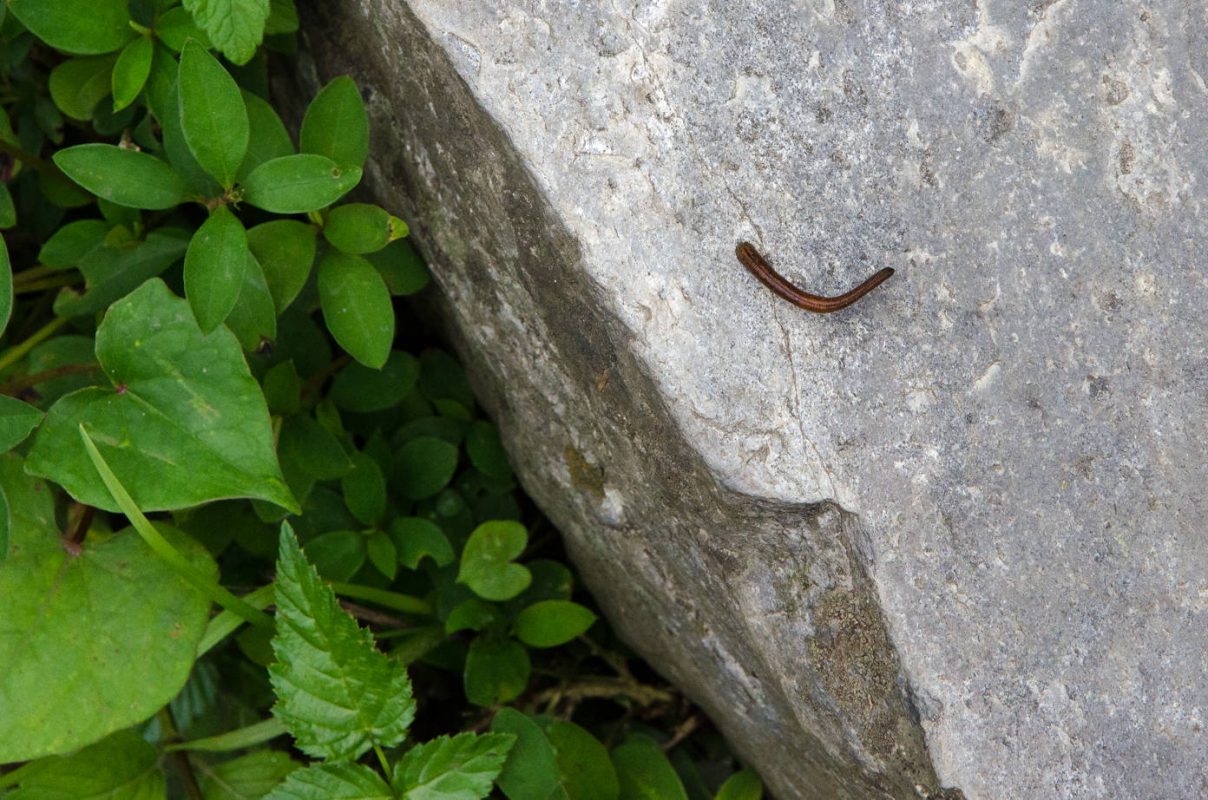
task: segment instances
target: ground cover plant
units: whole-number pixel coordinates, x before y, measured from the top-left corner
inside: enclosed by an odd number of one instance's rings
[[[355,82],[337,77],[314,96],[294,136],[268,100],[269,56],[292,51],[299,20],[289,0],[8,0],[0,30],[0,604],[0,796],[17,800],[48,798],[511,798],[758,798],[761,788],[680,696],[631,659],[589,606],[548,529],[519,492],[497,431],[479,410],[461,367],[410,319],[400,298],[421,292],[430,279],[401,219],[374,204],[350,201],[369,151],[368,120]]]

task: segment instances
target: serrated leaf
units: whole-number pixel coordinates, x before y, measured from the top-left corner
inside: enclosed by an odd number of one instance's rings
[[[555,647],[570,641],[588,630],[598,617],[593,612],[579,604],[563,600],[545,600],[533,604],[522,610],[517,616],[514,622],[514,632],[519,640],[530,647],[541,648]]]
[[[270,12],[269,0],[184,0],[184,6],[192,15],[198,26],[206,33],[214,47],[234,64],[241,65],[251,60],[263,37],[265,24]]]
[[[508,757],[503,770],[497,779],[498,785],[510,800],[549,800],[558,785],[558,770],[554,751],[546,735],[534,721],[516,709],[504,708],[497,713],[491,724],[492,731],[512,734],[517,737]]]
[[[50,95],[55,104],[67,117],[79,121],[89,121],[97,104],[111,92],[111,77],[116,60],[111,56],[100,56],[68,59],[54,67],[51,71],[48,83]]]
[[[68,177],[90,192],[120,206],[153,210],[169,209],[184,201],[187,194],[185,184],[170,165],[148,154],[101,143],[95,143],[66,148],[55,153],[52,160]]]
[[[658,800],[689,800],[681,781],[667,757],[655,741],[646,736],[636,735],[628,738],[625,743],[615,748],[611,755],[621,789],[621,797],[626,798]]]
[[[385,365],[390,353],[395,331],[395,316],[389,292],[377,271],[363,258],[330,250],[320,259],[318,271],[318,287],[321,306],[326,324],[338,344],[358,361],[368,367],[379,369]]]
[[[252,227],[248,232],[249,247],[260,264],[278,313],[283,313],[304,287],[310,274],[316,251],[316,227],[296,220],[275,220]]]
[[[355,760],[373,746],[390,747],[402,742],[414,717],[415,705],[405,667],[376,649],[370,632],[361,628],[339,606],[333,593],[306,560],[288,524],[282,526],[276,584],[277,632],[272,645],[278,660],[270,669],[270,677],[278,699],[273,712],[293,734],[297,747],[312,757],[338,761]]]
[[[117,50],[136,35],[129,25],[128,0],[9,0],[8,8],[30,32],[52,47],[72,54],[89,55],[108,53]]]
[[[522,553],[527,542],[527,530],[520,523],[509,521],[488,521],[478,526],[471,534],[463,550],[457,581],[466,585],[482,598],[494,601],[502,601],[510,599],[526,589],[531,582],[531,573],[524,566],[511,562]]]
[[[466,697],[469,701],[482,707],[489,707],[511,701],[520,695],[527,686],[531,671],[531,662],[527,650],[515,641],[488,633],[477,637],[470,645],[465,660],[463,680]]]
[[[59,756],[42,759],[23,769],[18,789],[5,796],[7,800],[130,800],[163,800],[166,794],[166,783],[158,764],[159,758],[156,748],[132,730],[124,730],[113,734],[98,742],[68,756]]]
[[[196,41],[186,41],[180,57],[178,87],[181,127],[187,145],[200,166],[226,190],[232,187],[248,148],[250,132],[247,112],[239,87],[223,66]]]
[[[41,421],[43,414],[40,410],[22,401],[12,397],[0,396],[0,453],[6,452],[22,442]]]
[[[303,766],[284,753],[278,751],[260,750],[213,765],[195,766],[204,800],[251,800],[267,795],[290,774]],[[261,630],[251,627],[252,632]]]
[[[350,364],[336,376],[329,395],[341,409],[361,413],[380,411],[393,407],[412,391],[418,380],[420,369],[419,361],[413,356],[405,352],[396,350],[391,352],[384,366],[380,369],[373,369],[357,363]]]
[[[349,76],[341,76],[328,83],[311,102],[304,116],[300,133],[300,150],[304,153],[311,153],[325,156],[341,166],[362,168],[368,154],[369,140],[368,119],[360,93],[354,81]]]
[[[244,199],[250,204],[271,212],[281,214],[305,213],[318,210],[333,203],[357,185],[363,175],[359,166],[339,166],[335,161],[320,155],[304,153],[276,158],[258,165],[243,181]]]
[[[13,522],[9,556],[0,569],[0,595],[7,603],[0,620],[0,702],[0,763],[18,761],[71,751],[145,719],[173,697],[185,683],[208,618],[210,602],[129,529],[106,539],[87,539],[76,555],[63,546],[55,517],[53,496],[48,485],[24,473],[20,459],[12,453],[0,458],[0,482],[5,489]],[[200,546],[176,531],[160,529],[197,570],[213,576],[217,568]]]
[[[444,736],[413,747],[395,765],[391,784],[404,800],[480,800],[489,794],[494,781],[500,771],[515,740],[514,736],[503,734],[484,734],[462,733],[451,738]]]
[[[81,502],[110,511],[119,510],[79,442],[79,424],[85,423],[100,452],[142,510],[149,511],[180,508],[219,499],[242,497],[261,498],[298,513],[297,505],[284,482],[277,463],[267,409],[258,385],[250,374],[235,337],[223,327],[203,336],[185,301],[175,297],[161,280],[153,279],[110,308],[96,335],[96,355],[113,386],[84,388],[60,399],[50,410],[37,435],[27,466],[31,473],[53,479]]]
[[[189,241],[187,233],[177,229],[165,228],[149,233],[145,241],[132,247],[120,246],[115,247],[103,246],[93,249],[79,261],[78,266],[86,281],[86,292],[81,296],[71,289],[66,289],[55,299],[54,310],[58,316],[73,317],[93,314],[109,306],[166,269],[185,254]]]
[[[193,236],[185,256],[184,267],[184,284],[187,298],[202,332],[207,334],[222,324],[236,304],[244,283],[244,275],[250,255],[246,232],[242,224],[226,205],[222,205],[214,210]]]
[[[323,764],[312,766],[292,772],[283,783],[266,796],[263,800],[397,800],[391,789],[371,768],[357,764]]]
[[[149,78],[154,52],[154,42],[150,37],[140,36],[124,47],[113,69],[112,80],[113,110],[118,112],[130,105],[137,97]]]

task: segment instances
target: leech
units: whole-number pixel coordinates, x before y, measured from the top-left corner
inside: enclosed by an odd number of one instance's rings
[[[741,241],[736,248],[737,258],[755,277],[775,294],[801,308],[816,313],[828,313],[837,311],[851,305],[894,274],[894,268],[884,268],[853,289],[841,295],[829,297],[812,294],[797,287],[773,269],[751,243]]]

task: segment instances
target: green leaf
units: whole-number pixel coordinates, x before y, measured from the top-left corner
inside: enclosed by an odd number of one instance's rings
[[[158,48],[155,60],[157,64],[164,60],[170,62],[171,72],[169,85],[162,88],[162,96],[157,102],[162,103],[163,116],[156,114],[162,129],[163,149],[169,163],[194,194],[201,197],[212,198],[221,195],[223,190],[196,160],[185,139],[181,121],[179,93],[177,82],[178,65],[175,59],[163,49]],[[153,71],[160,72],[163,68],[153,65]]]
[[[197,231],[190,242],[184,261],[184,284],[187,298],[202,332],[207,334],[222,324],[234,307],[242,290],[246,268],[250,256],[246,232],[238,218],[223,204],[215,209]]]
[[[54,310],[57,315],[69,317],[91,315],[106,308],[166,269],[185,253],[189,241],[185,232],[177,229],[166,228],[151,232],[145,241],[134,246],[104,246],[94,249],[83,258],[78,265],[86,280],[86,292],[81,296],[72,289],[64,289],[55,301]]]
[[[510,800],[549,800],[558,785],[558,769],[554,751],[545,734],[533,720],[515,709],[505,708],[496,713],[491,725],[492,731],[512,734],[517,737],[501,773],[497,779],[498,785]]]
[[[478,526],[471,534],[463,550],[459,569],[458,580],[484,599],[495,601],[508,600],[524,591],[531,583],[531,574],[526,567],[511,562],[522,553],[527,541],[527,531],[522,524],[511,521],[488,521]]]
[[[271,414],[292,414],[298,412],[300,405],[301,382],[292,359],[273,366],[262,378],[263,389]]]
[[[300,131],[300,150],[304,153],[311,153],[325,156],[340,165],[348,167],[362,167],[368,155],[369,139],[368,119],[360,93],[354,81],[349,76],[341,76],[328,83],[311,102],[305,114]]]
[[[37,258],[42,264],[58,269],[64,269],[77,266],[87,255],[102,245],[110,226],[106,221],[97,219],[87,219],[69,223],[58,229],[42,247]]]
[[[258,350],[265,340],[273,341],[277,335],[277,315],[275,306],[260,266],[254,257],[249,252],[243,278],[243,284],[234,307],[225,321],[227,326],[236,335],[245,351],[252,352]]]
[[[4,797],[8,800],[155,800],[166,797],[165,779],[159,768],[157,749],[132,730],[124,730],[113,734],[94,744],[70,755],[46,758],[29,765],[21,771],[20,788]]]
[[[515,739],[511,735],[462,733],[453,737],[443,736],[411,748],[394,766],[392,785],[404,800],[480,800],[490,793],[494,780],[502,768]]]
[[[366,256],[382,276],[393,295],[411,295],[420,291],[428,285],[430,278],[427,268],[410,243],[404,239],[390,243],[386,248]]]
[[[299,18],[293,0],[271,0],[271,11],[265,27],[265,35],[276,35],[294,33],[299,29]]]
[[[0,483],[0,566],[7,559],[10,545],[10,537],[12,520],[10,508],[6,492],[2,483]]]
[[[387,501],[385,479],[380,468],[375,460],[364,453],[356,453],[352,458],[354,469],[341,479],[341,489],[348,509],[362,524],[371,525],[375,523],[385,514]],[[4,410],[0,406],[0,414]]]
[[[0,396],[0,453],[6,452],[22,442],[41,421],[43,414],[40,410],[22,401],[12,397]]]
[[[390,295],[380,276],[366,260],[330,249],[320,260],[318,271],[318,290],[326,324],[336,342],[359,362],[377,370],[384,366],[390,354],[395,328],[395,317]]]
[[[237,180],[244,181],[250,172],[264,162],[280,157],[295,154],[292,141],[283,123],[274,108],[267,102],[253,93],[243,90],[242,94],[249,122],[250,135],[247,152],[239,169]]]
[[[155,36],[173,51],[180,52],[189,38],[193,38],[206,49],[212,49],[212,45],[203,31],[197,27],[188,11],[182,7],[178,6],[170,9],[159,15],[156,20],[154,30]]]
[[[382,531],[374,531],[367,539],[366,547],[369,560],[378,571],[389,580],[393,581],[397,573],[398,565],[397,553],[393,543],[389,536]]]
[[[374,252],[382,249],[391,241],[406,234],[406,224],[374,204],[350,203],[335,207],[330,212],[323,229],[324,236],[331,245],[346,253],[360,255]]]
[[[464,691],[468,700],[478,706],[489,707],[508,702],[519,696],[527,686],[531,671],[531,663],[527,650],[516,641],[487,633],[474,639],[467,652],[464,668]]]
[[[195,766],[204,800],[249,800],[263,797],[270,792],[290,774],[302,766],[285,753],[277,751],[259,750],[240,757],[212,765]]]
[[[270,12],[269,0],[184,0],[184,6],[193,16],[196,23],[208,36],[213,45],[231,62],[238,65],[246,64],[254,55],[263,37],[265,24]]]
[[[559,600],[547,600],[535,603],[522,610],[517,616],[514,622],[514,631],[518,639],[531,647],[542,648],[554,647],[565,643],[587,631],[598,617],[584,606],[569,601]]]
[[[475,597],[471,597],[457,605],[450,610],[445,620],[445,630],[448,635],[464,630],[481,631],[504,618],[496,605],[487,602]]]
[[[304,550],[307,558],[325,580],[340,582],[349,580],[363,565],[367,554],[366,539],[361,533],[354,531],[332,531],[308,540]]]
[[[608,751],[600,741],[580,726],[568,721],[552,720],[545,727],[545,733],[556,754],[560,783],[570,800],[618,800],[620,789],[615,769],[610,761]]]
[[[353,362],[336,376],[329,395],[341,409],[359,413],[367,413],[384,410],[393,407],[412,391],[418,379],[420,371],[419,361],[408,353],[396,350],[391,352],[384,366],[379,371]]]
[[[91,120],[96,105],[111,92],[111,76],[114,69],[115,59],[111,56],[100,56],[68,59],[51,70],[48,85],[50,95],[55,104],[67,117],[79,121]]]
[[[414,717],[415,705],[405,667],[376,649],[371,632],[361,628],[339,607],[334,594],[306,560],[288,524],[282,525],[277,566],[276,596],[278,629],[272,644],[278,661],[270,667],[270,678],[278,699],[272,711],[290,730],[299,749],[312,757],[337,761],[354,760],[374,746],[391,747],[401,743]]]
[[[142,509],[148,511],[181,508],[218,499],[248,497],[266,500],[297,513],[298,506],[284,483],[273,449],[271,427],[262,393],[249,372],[235,337],[223,327],[206,336],[199,331],[186,302],[173,296],[161,280],[153,279],[110,308],[96,335],[96,355],[114,388],[87,387],[64,397],[54,404],[39,430],[27,466],[31,473],[55,480],[80,502],[110,511],[119,510],[79,443],[79,423],[84,423],[104,457]]]
[[[53,161],[68,177],[87,190],[117,205],[152,210],[170,209],[185,200],[187,192],[184,182],[168,164],[148,154],[107,144],[95,143],[80,145],[60,150],[54,154]]]
[[[626,742],[612,750],[612,760],[619,780],[622,800],[688,800],[687,794],[671,763],[655,741],[646,736],[635,735],[629,737]]]
[[[407,441],[397,452],[391,466],[392,484],[407,499],[418,500],[434,496],[449,483],[456,469],[458,458],[458,447],[440,439],[424,436]]]
[[[108,53],[119,49],[135,35],[129,24],[130,18],[127,9],[128,0],[9,0],[8,8],[30,32],[52,47],[72,54],[87,55]]]
[[[410,569],[415,570],[423,558],[430,557],[437,566],[446,566],[454,561],[455,555],[451,545],[443,531],[434,523],[428,520],[416,517],[402,517],[392,520],[390,534],[398,551],[400,563]]]
[[[118,111],[130,105],[141,92],[149,77],[155,48],[154,42],[150,37],[140,36],[126,46],[122,51],[113,69],[112,78],[113,110]]]
[[[265,796],[264,800],[397,800],[391,789],[371,768],[357,764],[323,764],[314,765],[292,772],[281,785]]]
[[[190,151],[204,170],[226,190],[232,187],[249,145],[249,118],[238,85],[220,63],[195,41],[187,41],[181,53],[178,82],[179,105],[183,135]]]
[[[8,229],[16,226],[18,222],[16,212],[11,193],[7,184],[0,184],[0,229]]]
[[[328,480],[341,478],[353,470],[353,464],[338,439],[308,414],[298,414],[287,419],[281,428],[278,447],[282,464],[301,471],[314,480]]]
[[[0,458],[0,483],[5,489],[13,522],[9,556],[0,570],[0,595],[7,603],[0,624],[0,698],[4,698],[4,713],[0,715],[0,763],[69,752],[146,718],[171,699],[185,683],[208,618],[210,602],[164,561],[157,557],[132,529],[98,541],[88,538],[76,553],[62,544],[55,516],[53,496],[47,485],[23,473],[21,459],[11,454]],[[173,530],[163,531],[196,570],[214,576],[216,566],[200,546]]]
[[[316,252],[316,227],[294,220],[276,220],[252,227],[248,232],[249,246],[264,272],[265,279],[279,314],[283,313],[304,287],[309,276]]]
[[[718,790],[715,800],[761,800],[763,793],[763,786],[757,775],[749,769],[743,769],[729,777]]]
[[[361,178],[361,168],[354,166],[340,166],[334,161],[324,156],[304,153],[279,157],[262,163],[248,174],[243,183],[244,199],[250,204],[271,212],[281,214],[305,213],[318,210],[333,203],[357,185]]]
[[[2,235],[0,238],[0,335],[4,332],[11,317],[14,299],[13,278],[10,260],[6,243]]]
[[[479,420],[470,425],[466,435],[466,450],[472,464],[482,473],[492,478],[505,479],[513,476],[506,453],[500,440],[498,430],[494,425],[486,421]]]

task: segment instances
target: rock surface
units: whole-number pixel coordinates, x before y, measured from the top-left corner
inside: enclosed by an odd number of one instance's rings
[[[385,204],[405,215],[433,264],[445,320],[512,449],[526,487],[567,535],[573,557],[627,639],[708,710],[781,799],[959,796],[971,798],[1198,798],[1208,793],[1208,279],[1204,188],[1208,167],[1208,6],[1176,0],[918,0],[762,0],[755,2],[523,0],[346,0],[307,5],[308,65],[320,79],[347,72],[367,87],[376,139],[370,184]],[[817,293],[839,293],[886,264],[899,273],[855,306],[835,315],[809,315],[775,298],[740,267],[732,253],[737,240],[753,240],[781,271]]]

